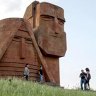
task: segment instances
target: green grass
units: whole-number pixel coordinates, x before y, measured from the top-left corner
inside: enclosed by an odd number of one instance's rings
[[[73,90],[69,90],[56,87],[48,86],[49,85],[44,85],[36,83],[29,81],[23,81],[19,79],[15,79],[17,78],[13,79],[10,81],[10,79],[0,79],[0,96],[96,96],[96,92],[89,91]]]

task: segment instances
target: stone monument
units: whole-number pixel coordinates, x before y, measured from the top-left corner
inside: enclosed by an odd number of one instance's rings
[[[61,7],[45,2],[40,3],[36,1],[33,2],[33,3],[28,6],[26,10],[23,18],[11,18],[5,19],[0,21],[0,76],[15,76],[22,77],[23,68],[27,62],[30,66],[30,77],[28,77],[32,80],[38,80],[39,78],[39,71],[41,65],[43,69],[43,75],[45,83],[46,82],[52,82],[58,84],[60,84],[60,79],[59,62],[59,58],[64,56],[66,52],[66,34],[64,31],[64,24],[65,20],[64,15],[64,11]]]

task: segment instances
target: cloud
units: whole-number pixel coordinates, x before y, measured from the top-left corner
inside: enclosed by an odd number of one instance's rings
[[[8,17],[12,17],[10,16],[14,17],[19,15],[22,8],[23,4],[22,0],[0,0],[0,12],[1,16],[0,14],[0,19],[7,18]]]
[[[10,11],[14,11],[19,10],[22,4],[22,0],[0,0],[0,4],[2,4],[2,5],[5,10],[5,12]]]

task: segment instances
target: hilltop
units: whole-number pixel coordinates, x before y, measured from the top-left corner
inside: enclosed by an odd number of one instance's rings
[[[64,89],[62,88],[49,86],[45,84],[41,84],[34,82],[30,81],[26,81],[19,79],[13,78],[12,80],[10,79],[0,79],[0,96],[96,96],[96,92],[89,91],[73,90]]]

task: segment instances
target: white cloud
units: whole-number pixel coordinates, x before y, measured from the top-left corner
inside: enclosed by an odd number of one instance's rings
[[[0,0],[0,7],[3,7],[5,12],[10,11],[12,11],[19,10],[21,5],[22,5],[22,1],[20,0]],[[3,10],[2,9],[2,11],[3,11]]]
[[[18,18],[18,15],[21,9],[23,3],[22,0],[0,0],[0,15],[1,13],[0,18],[1,19],[9,17],[13,17],[17,16]]]

